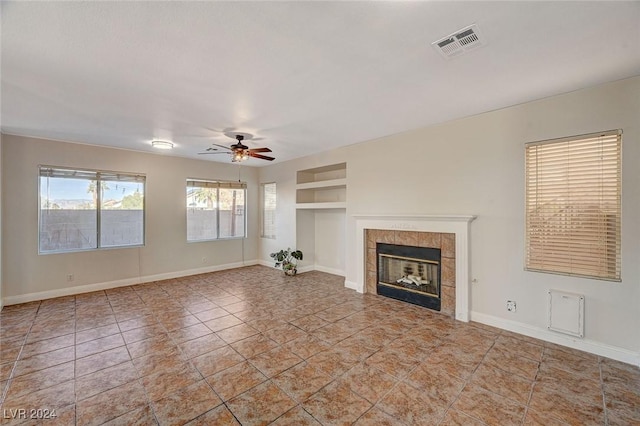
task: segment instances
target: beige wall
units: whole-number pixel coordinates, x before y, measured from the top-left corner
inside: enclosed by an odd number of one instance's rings
[[[547,331],[547,290],[556,289],[585,295],[585,340],[575,343],[583,349],[605,352],[611,347],[622,358],[640,360],[640,263],[640,76],[575,92],[358,144],[318,155],[266,167],[260,170],[261,179],[268,177],[278,182],[278,198],[291,200],[291,195],[282,192],[295,190],[291,183],[297,170],[343,161],[347,161],[347,220],[345,237],[334,241],[338,247],[345,245],[346,281],[356,282],[354,214],[469,214],[479,216],[471,225],[471,277],[477,280],[471,287],[471,319],[552,340],[557,336]],[[595,132],[623,128],[622,271],[623,281],[618,283],[524,271],[524,146],[526,142]],[[295,207],[290,203],[278,203],[278,215],[289,213]],[[514,314],[506,311],[506,300],[516,300],[518,309]],[[288,234],[278,234],[282,241],[293,238]],[[315,230],[316,236],[324,232],[320,224]],[[279,186],[281,177],[288,184]],[[572,343],[558,336],[559,342]]]
[[[186,242],[185,182],[187,178],[238,180],[238,165],[181,158],[7,135],[3,135],[4,154],[2,159],[3,191],[2,245],[4,254],[2,271],[5,302],[15,301],[17,296],[46,292],[73,291],[72,287],[109,283],[121,284],[131,281],[182,275],[243,262],[243,257],[249,263],[257,260],[258,233],[258,193],[256,168],[241,167],[241,177],[248,185],[248,218],[248,239],[190,243]],[[38,168],[39,164],[95,169],[145,173],[147,177],[146,186],[146,245],[140,248],[109,249],[72,253],[38,255]],[[67,274],[74,274],[74,282],[67,282]]]

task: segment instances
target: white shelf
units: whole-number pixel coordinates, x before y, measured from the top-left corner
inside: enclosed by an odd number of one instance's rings
[[[346,202],[316,202],[314,203],[296,203],[296,209],[346,209]]]
[[[300,190],[313,189],[329,189],[346,188],[346,178],[339,178],[341,179],[336,179],[320,181],[310,182],[304,183],[300,183],[296,185],[296,189]]]

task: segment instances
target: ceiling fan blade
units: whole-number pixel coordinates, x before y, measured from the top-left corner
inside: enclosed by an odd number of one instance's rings
[[[201,152],[197,153],[200,155],[207,154],[231,154],[228,152],[216,152],[209,151],[205,152]]]
[[[222,145],[216,144],[212,144],[212,145],[217,147],[222,148],[229,151],[232,150],[230,147]]]
[[[272,161],[276,158],[272,157],[266,156],[259,154],[253,153],[255,152],[248,151],[248,155],[252,157],[270,161]]]
[[[266,148],[259,148],[249,149],[250,152],[255,152],[253,153],[260,152],[273,152],[270,149],[265,147]]]

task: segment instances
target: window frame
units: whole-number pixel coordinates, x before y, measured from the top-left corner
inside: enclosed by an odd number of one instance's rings
[[[277,182],[266,182],[261,184],[261,231],[260,229],[261,238],[270,239],[276,239],[277,232],[276,221],[276,217],[275,213],[277,208]],[[270,226],[274,229],[272,234],[267,234],[265,231],[267,227],[266,224],[266,201],[267,203],[266,190],[267,186],[271,186],[273,184],[274,209],[273,207],[273,222]]]
[[[525,241],[524,266],[525,271],[546,273],[607,281],[621,282],[622,210],[622,129],[526,143],[524,171],[525,187],[524,207],[525,211],[524,237]],[[540,252],[534,260],[536,250]],[[541,146],[548,146],[548,148],[537,149]]]
[[[246,239],[248,231],[247,214],[247,182],[194,178],[186,178],[185,203],[185,209],[186,239],[187,243],[194,243],[229,240]],[[187,205],[189,188],[199,188],[197,187],[205,188],[216,189],[215,218],[216,238],[189,239],[189,218],[188,211],[190,207]],[[244,195],[243,234],[239,236],[220,237],[220,189],[242,189]],[[190,186],[190,183],[195,183],[200,182],[203,186]],[[234,211],[232,214],[236,214]]]
[[[60,254],[82,252],[134,248],[145,247],[146,243],[146,174],[135,172],[129,172],[62,166],[55,166],[42,164],[38,166],[38,189],[37,193],[38,199],[38,255]],[[42,214],[41,186],[43,173],[47,168],[53,171],[82,173],[87,175],[83,178],[89,181],[96,180],[96,246],[88,248],[79,248],[56,250],[49,250],[43,251],[41,246]],[[143,198],[142,203],[142,242],[138,244],[111,246],[101,246],[101,238],[102,190],[99,182],[102,182],[101,175],[105,175],[105,177],[116,176],[128,176],[134,179],[124,181],[140,182],[142,185]],[[109,182],[115,181],[107,178],[103,180]],[[95,175],[95,179],[90,178]],[[58,178],[64,178],[62,175]]]

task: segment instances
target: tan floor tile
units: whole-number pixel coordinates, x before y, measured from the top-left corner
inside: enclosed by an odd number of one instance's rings
[[[165,369],[142,378],[141,381],[150,400],[155,401],[165,397],[180,389],[191,385],[201,380],[202,377],[195,368],[185,362],[184,364],[173,367],[169,369]]]
[[[352,356],[348,353],[332,347],[322,352],[320,352],[310,357],[306,360],[309,364],[335,378],[338,377],[353,367],[359,362],[358,358]]]
[[[173,340],[177,344],[197,338],[207,335],[212,333],[210,329],[205,325],[201,323],[198,323],[193,325],[178,329],[173,331],[169,333],[169,338]]]
[[[36,355],[72,346],[75,344],[75,334],[68,334],[66,335],[60,336],[50,339],[41,340],[24,345],[24,346],[20,355],[20,359],[24,359]]]
[[[303,407],[308,412],[323,425],[327,425],[350,424],[354,422],[372,406],[368,401],[354,393],[346,383],[333,382],[316,393],[304,402]]]
[[[114,349],[103,352],[80,359],[75,361],[76,377],[79,377],[106,368],[128,361],[131,359],[127,350],[126,347],[119,347]]]
[[[134,367],[130,360],[126,362],[80,377],[76,381],[76,397],[78,401],[88,398],[97,394],[117,387],[136,380],[138,376]]]
[[[216,332],[238,325],[243,324],[242,320],[233,315],[225,315],[227,316],[220,317],[213,320],[208,321],[204,323],[210,330]]]
[[[121,332],[126,332],[135,329],[139,328],[159,325],[159,321],[152,315],[142,315],[137,317],[117,322]]]
[[[306,359],[322,351],[329,349],[331,345],[314,336],[308,334],[288,342],[283,346],[302,358]]]
[[[522,377],[529,380],[534,380],[536,377],[540,363],[534,360],[516,355],[512,352],[502,346],[494,346],[487,354],[485,360],[486,364],[503,370]]]
[[[268,381],[234,398],[227,403],[228,407],[238,419],[242,425],[266,425],[294,407],[296,403],[274,384]]]
[[[147,404],[147,399],[143,387],[136,381],[121,386],[93,396],[76,404],[76,414],[78,424],[91,426],[101,424],[134,410],[142,407]]]
[[[144,426],[157,425],[158,423],[150,406],[146,404],[145,406],[135,409],[124,414],[105,423],[104,426]]]
[[[247,324],[259,331],[263,333],[274,328],[282,326],[288,324],[284,320],[274,317],[270,316],[265,318],[260,319],[248,320]]]
[[[377,369],[367,365],[360,363],[345,373],[340,379],[347,383],[354,392],[366,399],[373,404],[377,403],[382,397],[394,387],[398,379]]]
[[[177,348],[176,343],[165,334],[154,336],[148,339],[133,343],[127,345],[127,349],[131,355],[132,358],[142,357],[157,352],[165,352]]]
[[[194,314],[194,316],[203,322],[214,320],[214,319],[226,316],[231,313],[220,307],[216,307],[211,309],[199,312]]]
[[[303,402],[320,389],[331,382],[333,378],[327,374],[307,363],[303,362],[279,374],[272,379],[274,383],[288,394],[292,398],[299,402]]]
[[[317,329],[327,325],[329,323],[321,318],[314,315],[308,315],[297,319],[290,322],[295,326],[301,329],[306,332],[310,332]]]
[[[373,367],[397,378],[404,378],[412,370],[419,365],[419,361],[409,358],[404,357],[393,351],[383,349],[365,360],[366,365]]]
[[[394,418],[377,408],[373,407],[359,418],[354,424],[354,426],[396,426],[401,424],[399,420]]]
[[[189,421],[194,419],[203,414],[216,407],[222,403],[219,397],[213,392],[208,384],[203,380],[178,390],[168,396],[154,402],[153,405],[156,417],[160,425],[182,425]]]
[[[264,374],[268,377],[272,377],[302,362],[302,359],[287,349],[280,346],[249,359],[250,362]]]
[[[223,397],[250,424],[260,424],[275,420],[275,424],[328,424],[339,423],[411,425],[416,424],[469,425],[518,424],[537,425],[592,424],[623,425],[640,424],[640,368],[477,323],[463,323],[426,309],[376,295],[358,294],[343,287],[344,278],[314,271],[297,275],[295,286],[278,271],[259,265],[5,307],[0,314],[0,391],[7,397],[1,409],[13,404],[49,404],[59,408],[59,417],[45,424],[156,425],[156,415],[166,423],[215,424],[239,424],[229,409],[216,398]],[[193,401],[194,395],[213,403],[213,408]],[[346,421],[331,417],[343,412]],[[148,405],[153,397],[166,400]]]
[[[180,316],[173,318],[169,318],[159,317],[161,323],[166,329],[169,332],[175,331],[195,325],[201,324],[200,320],[193,315],[189,314],[188,315]]]
[[[75,343],[78,344],[120,333],[120,328],[119,330],[118,324],[114,323],[99,327],[86,330],[76,333],[75,337],[76,337]]]
[[[219,372],[206,378],[207,381],[225,402],[240,394],[268,380],[262,373],[248,362],[245,361],[240,363]]]
[[[400,382],[377,404],[378,408],[395,418],[409,425],[426,425],[437,424],[444,416],[446,408],[445,401],[430,396],[404,383]]]
[[[162,334],[166,332],[162,326],[158,324],[151,325],[142,327],[129,330],[122,333],[122,336],[126,344],[134,343],[138,341],[144,340],[157,335]]]
[[[474,385],[467,385],[459,397],[452,406],[453,409],[460,411],[472,417],[479,419],[488,424],[513,425],[518,425],[522,423],[525,411],[525,406],[514,401],[505,398]]]
[[[490,366],[480,365],[471,378],[471,383],[491,392],[498,394],[504,397],[509,398],[523,405],[527,405],[533,386],[533,382],[524,378]]]
[[[186,424],[189,426],[200,426],[221,425],[230,426],[234,425],[236,426],[240,426],[240,425],[232,414],[225,405],[220,405]]]
[[[246,338],[254,335],[259,333],[257,330],[245,324],[238,324],[240,325],[233,326],[220,331],[217,331],[216,334],[229,344]]]
[[[120,334],[115,334],[113,335],[93,340],[80,344],[76,345],[76,359],[82,358],[88,356],[101,352],[116,348],[117,347],[124,346],[125,342]]]
[[[263,334],[268,337],[280,344],[284,344],[288,342],[304,336],[306,335],[306,332],[291,324],[287,324],[265,331]]]
[[[226,342],[225,342],[215,334],[211,333],[195,339],[184,342],[179,345],[182,351],[188,359],[193,358],[206,353],[226,346]]]
[[[83,331],[89,329],[97,328],[111,324],[116,323],[115,315],[111,314],[109,315],[97,315],[93,317],[82,319],[80,318],[76,319],[76,332]]]
[[[307,412],[300,406],[296,406],[276,419],[271,425],[274,426],[320,426],[321,424],[316,420]]]
[[[36,392],[39,390],[48,388],[55,385],[73,380],[75,375],[74,361],[69,362],[44,369],[28,374],[17,377],[12,380],[10,390],[7,395],[7,398],[13,398],[30,393]]]
[[[443,420],[440,424],[440,426],[485,426],[485,424],[479,420],[469,416],[459,411],[453,409],[449,409],[446,414]]]
[[[176,348],[172,348],[162,351],[155,352],[146,356],[135,358],[132,360],[139,377],[146,376],[182,366],[187,360],[186,356]]]
[[[555,417],[553,412],[539,412],[532,409],[528,408],[523,424],[525,426],[569,426],[570,424],[560,420]]]
[[[557,350],[546,348],[544,354],[542,364],[572,373],[596,381],[600,381],[600,366],[597,357],[585,357],[581,354],[570,353],[563,350]]]
[[[15,377],[22,375],[27,374],[53,366],[71,361],[73,361],[75,357],[75,349],[73,346],[64,348],[32,356],[28,358],[17,361],[13,375]]]
[[[243,356],[246,358],[250,358],[272,349],[278,346],[276,342],[262,334],[258,334],[236,342],[235,342],[230,345],[232,347]]]
[[[28,413],[31,410],[43,409],[50,410],[57,410],[61,408],[75,403],[74,381],[72,380],[57,385],[16,396],[8,395],[2,406],[4,410],[26,409]]]

